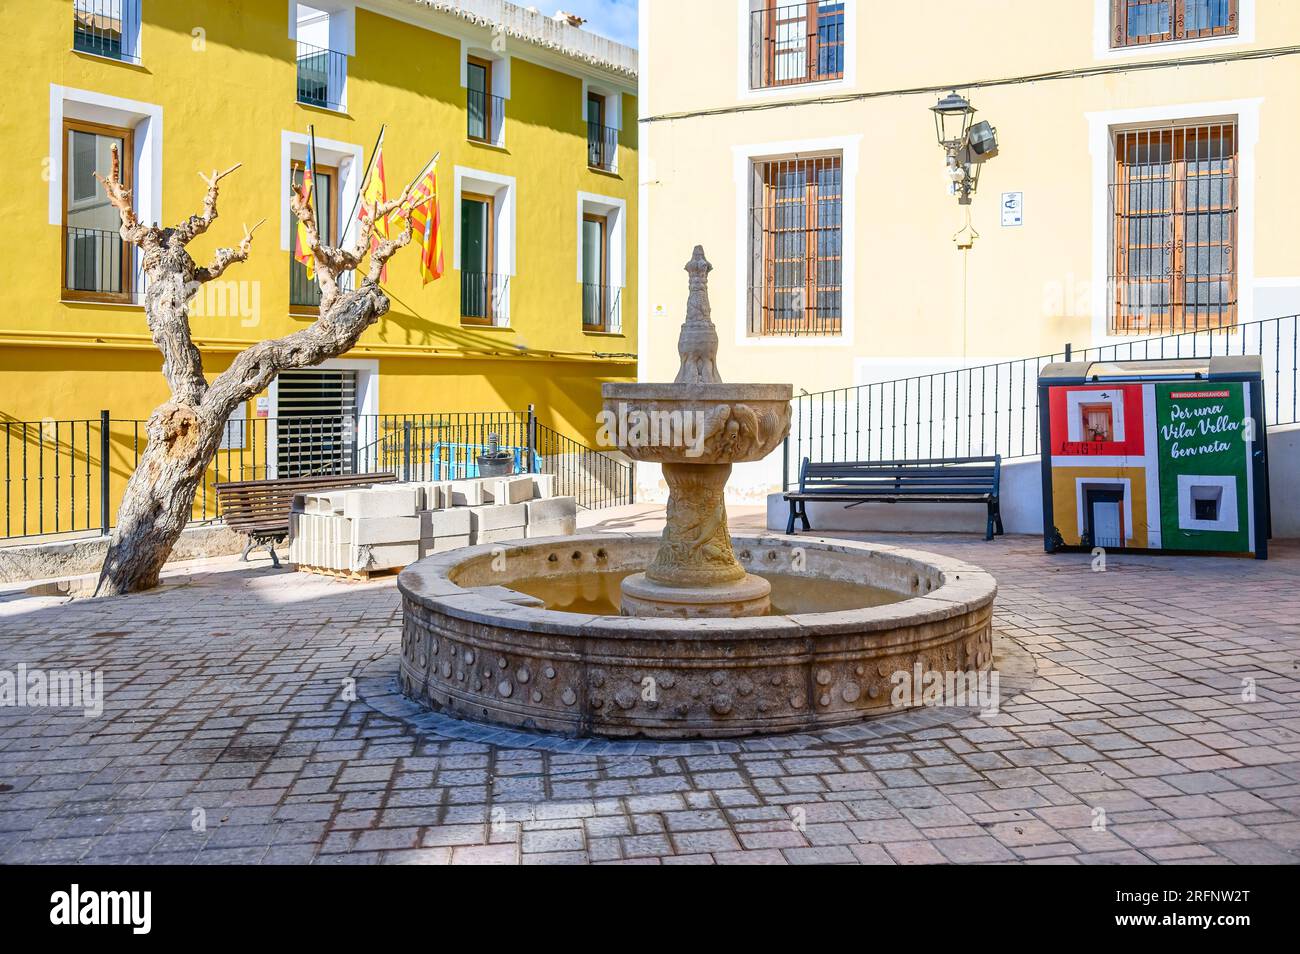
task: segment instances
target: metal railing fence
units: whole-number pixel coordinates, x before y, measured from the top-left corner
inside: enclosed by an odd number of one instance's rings
[[[220,519],[215,487],[220,482],[322,474],[394,472],[400,480],[425,481],[476,476],[476,455],[495,433],[501,446],[514,452],[517,471],[555,474],[557,494],[575,496],[580,507],[590,509],[632,502],[632,464],[562,434],[538,422],[532,408],[522,411],[333,415],[272,418],[247,417],[228,421],[218,450],[195,496],[192,518],[196,524]],[[127,482],[147,444],[146,420],[115,418],[106,410],[98,418],[24,421],[0,419],[0,540],[110,530]]]

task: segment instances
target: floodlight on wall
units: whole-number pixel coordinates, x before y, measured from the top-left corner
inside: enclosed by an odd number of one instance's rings
[[[989,122],[983,121],[972,126],[968,133],[968,141],[973,158],[979,163],[997,155],[998,145],[996,130]]]

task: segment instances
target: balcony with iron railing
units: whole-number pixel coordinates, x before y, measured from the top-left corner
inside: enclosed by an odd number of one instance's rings
[[[590,168],[608,172],[617,171],[617,151],[619,130],[615,127],[607,126],[589,120],[587,127],[587,161]]]
[[[621,287],[589,283],[583,283],[582,328],[583,332],[621,334]]]
[[[96,301],[110,303],[138,303],[143,285],[141,272],[135,267],[132,249],[123,241],[118,231],[82,228],[67,226],[64,231],[63,297],[68,300]]]
[[[346,102],[347,54],[298,41],[297,46],[297,103],[337,111],[343,111]]]
[[[509,320],[509,291],[510,275],[497,273],[476,271],[461,271],[461,315],[463,323],[505,326]]]
[[[140,27],[140,0],[73,0],[73,50],[130,63],[140,63],[135,41]]]
[[[498,147],[504,147],[505,98],[491,94],[483,90],[466,88],[467,138],[472,141]]]

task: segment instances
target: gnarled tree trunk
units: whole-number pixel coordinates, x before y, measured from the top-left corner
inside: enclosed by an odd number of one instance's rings
[[[140,224],[131,206],[130,190],[122,186],[115,148],[110,179],[102,180],[110,202],[120,211],[122,239],[141,248],[146,279],[145,311],[151,334],[164,359],[163,370],[172,398],[154,410],[147,424],[148,443],[126,488],[98,582],[97,595],[117,595],[155,587],[165,562],[192,514],[194,497],[219,446],[224,427],[234,409],[265,389],[281,370],[311,366],[349,351],[367,328],[388,311],[389,301],[377,284],[384,263],[411,238],[409,221],[400,236],[380,241],[372,252],[368,272],[355,290],[340,291],[338,277],[357,268],[367,252],[375,222],[408,202],[410,186],[397,200],[371,206],[352,249],[320,245],[314,213],[300,189],[292,189],[291,206],[306,230],[322,292],[319,317],[311,326],[287,336],[254,344],[236,356],[230,367],[208,384],[189,324],[188,304],[204,283],[220,276],[231,263],[246,261],[253,234],[247,229],[238,247],[218,249],[210,266],[198,267],[185,247],[217,218],[218,182],[237,167],[208,177],[203,212],[170,229]]]

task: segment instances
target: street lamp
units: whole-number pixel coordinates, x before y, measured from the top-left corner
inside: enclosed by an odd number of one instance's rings
[[[953,91],[930,108],[934,114],[937,137],[940,145],[946,148],[958,147],[964,143],[973,117],[976,111],[964,97]]]
[[[976,190],[982,163],[997,154],[998,146],[995,128],[986,121],[971,125],[976,109],[962,96],[953,90],[930,108],[934,115],[937,141],[945,151],[946,170],[950,194],[957,195],[960,205],[969,205]]]

